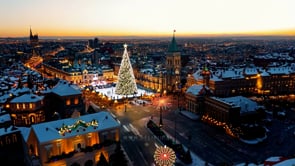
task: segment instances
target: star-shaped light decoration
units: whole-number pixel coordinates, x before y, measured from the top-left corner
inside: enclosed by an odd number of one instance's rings
[[[126,43],[122,46],[124,46],[124,49],[126,49],[128,45]]]
[[[175,162],[176,159],[175,152],[170,148],[165,145],[166,146],[161,146],[157,148],[154,154],[154,159],[157,165],[158,166],[172,166]]]

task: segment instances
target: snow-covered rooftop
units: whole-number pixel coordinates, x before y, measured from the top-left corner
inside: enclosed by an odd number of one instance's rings
[[[245,68],[244,72],[246,76],[247,75],[255,75],[259,74],[257,68]]]
[[[0,136],[12,133],[19,131],[17,127],[10,125],[12,126],[10,126],[7,128],[2,127],[4,128],[0,128]]]
[[[295,158],[291,159],[288,159],[283,161],[276,164],[273,165],[275,166],[293,166],[295,163]]]
[[[256,102],[249,99],[245,97],[241,96],[236,96],[232,97],[222,98],[215,97],[211,97],[215,99],[223,102],[233,106],[234,107],[241,107],[240,113],[245,113],[247,112],[254,111],[259,107],[257,103]]]
[[[205,93],[204,91],[205,89],[204,85],[197,85],[195,84],[191,86],[187,89],[186,93],[190,93],[194,95],[201,95]]]
[[[9,102],[11,103],[30,103],[37,102],[43,100],[44,96],[40,96],[30,93],[26,94],[24,94],[18,97],[16,97]]]
[[[1,111],[0,118],[0,124],[3,123],[10,121],[11,121],[11,118],[9,113],[2,113]],[[1,114],[2,114],[2,115],[1,116]]]
[[[269,72],[269,73],[274,75],[275,74],[290,74],[291,70],[291,68],[289,67],[272,67],[268,69],[267,72]]]
[[[60,80],[62,81],[59,81],[57,85],[51,89],[52,92],[60,96],[64,96],[77,95],[82,94],[80,89],[77,85],[68,83],[68,82],[64,80]]]
[[[29,88],[25,87],[21,88],[15,88],[10,90],[10,93],[14,94],[15,96],[19,96],[19,94],[24,93],[30,92],[31,90]]]
[[[242,79],[248,76],[255,76],[259,74],[259,75],[263,77],[268,76],[275,75],[279,74],[284,75],[295,73],[295,63],[290,63],[292,64],[286,64],[278,66],[274,65],[272,66],[268,66],[268,67],[264,69],[264,68],[254,66],[250,67],[232,67],[224,69],[219,69],[212,71],[210,71],[211,75],[210,76],[210,80],[217,82],[222,81],[226,79]],[[199,80],[203,79],[202,73],[202,69],[198,69],[194,74],[193,72],[193,76],[195,80]]]
[[[109,112],[102,111],[97,113],[85,115],[81,116],[77,118],[71,118],[48,122],[36,124],[31,126],[32,130],[36,133],[37,138],[40,143],[43,143],[48,142],[53,140],[65,138],[92,132],[96,132],[105,130],[113,128],[119,127],[120,125],[112,116]],[[94,120],[98,122],[98,126],[96,127],[90,126],[86,127],[82,127],[72,131],[73,132],[66,132],[64,136],[58,132],[63,125],[73,125],[79,120],[80,120],[87,123],[92,121]]]

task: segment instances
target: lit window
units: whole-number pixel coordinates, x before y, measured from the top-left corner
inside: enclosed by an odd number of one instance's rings
[[[31,102],[29,105],[30,110],[31,109],[33,108],[33,104]]]
[[[76,104],[79,104],[79,99],[77,98],[75,98],[74,103],[74,104],[78,105]]]
[[[22,105],[23,109],[27,108],[26,107],[24,103]]]
[[[20,109],[19,104],[16,104],[17,109]]]
[[[7,103],[6,108],[10,108],[10,105],[8,104]]]
[[[67,99],[66,101],[66,105],[70,105],[71,103],[70,99]]]

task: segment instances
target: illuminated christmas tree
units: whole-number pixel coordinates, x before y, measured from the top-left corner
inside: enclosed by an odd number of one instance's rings
[[[137,87],[133,71],[128,54],[127,49],[127,44],[124,44],[124,51],[122,60],[118,75],[118,81],[116,85],[115,92],[116,94],[121,95],[127,96],[128,95],[133,95],[137,93]]]

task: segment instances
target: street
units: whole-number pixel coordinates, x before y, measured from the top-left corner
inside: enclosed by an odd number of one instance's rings
[[[269,133],[270,138],[266,143],[257,145],[250,145],[243,143],[237,139],[231,137],[221,130],[207,124],[199,120],[192,120],[179,113],[178,105],[178,101],[170,96],[165,98],[165,102],[170,104],[162,111],[163,123],[163,129],[171,136],[173,140],[176,138],[177,142],[180,142],[203,160],[213,165],[221,165],[225,163],[231,165],[246,162],[260,163],[270,156],[289,155],[294,154],[294,150],[295,148],[288,138],[294,133],[294,127],[285,127],[288,125],[278,121],[273,122],[281,125],[273,125],[269,130],[276,131],[283,128],[285,134],[281,134],[284,139],[281,145],[276,142],[280,135],[273,133]],[[150,118],[153,118],[154,122],[159,123],[160,111],[156,101],[153,101],[144,105],[140,104],[136,104],[129,102],[126,106],[126,113],[124,104],[114,105],[106,109],[114,114],[121,124],[121,141],[124,148],[134,166],[140,166],[145,165],[149,166],[154,165],[153,155],[156,149],[156,147],[161,145],[157,138],[147,129],[146,124]],[[179,162],[174,165],[185,165]]]

